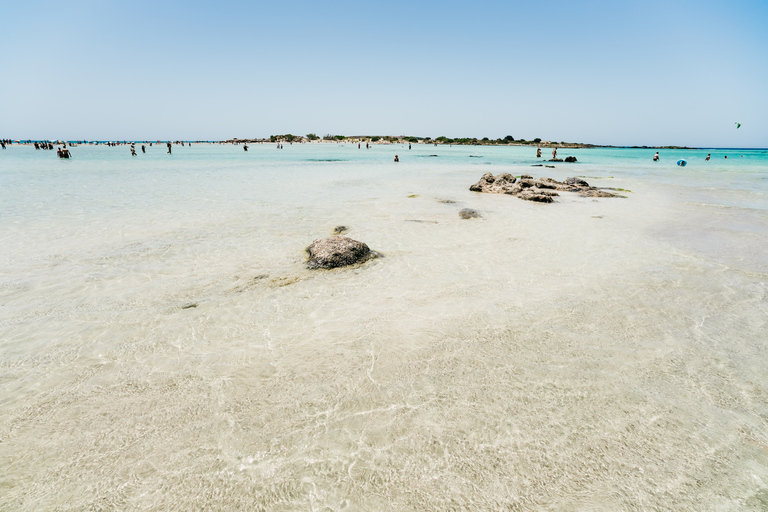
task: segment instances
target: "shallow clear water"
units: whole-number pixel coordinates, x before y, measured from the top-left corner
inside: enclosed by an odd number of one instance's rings
[[[0,510],[189,510],[193,509],[316,510],[762,510],[768,507],[768,316],[768,155],[763,151],[661,151],[662,162],[650,162],[654,150],[606,149],[559,150],[559,156],[576,155],[578,163],[539,168],[531,148],[402,146],[314,145],[252,145],[247,153],[234,146],[153,147],[133,159],[127,148],[76,146],[71,161],[59,161],[53,152],[14,146],[0,153]],[[563,193],[553,205],[529,203],[510,196],[471,193],[467,188],[486,171],[554,177],[585,176],[591,184],[628,190],[624,199],[594,199]],[[307,271],[304,248],[339,225],[384,256],[356,268]],[[481,211],[482,219],[461,220],[457,212],[466,206]]]

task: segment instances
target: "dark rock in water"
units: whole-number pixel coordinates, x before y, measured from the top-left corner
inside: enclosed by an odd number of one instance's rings
[[[581,187],[589,187],[589,184],[585,181],[579,178],[574,177],[570,177],[565,179],[564,183],[568,185],[573,185]]]
[[[529,188],[535,186],[535,183],[532,178],[521,178],[519,182],[517,183],[519,184],[521,188]]]
[[[340,226],[336,226],[334,229],[334,234],[339,235],[344,233],[348,231],[348,227],[341,225]]]
[[[577,162],[577,161],[576,157],[571,156],[567,156],[564,161],[567,162]]]
[[[334,236],[316,240],[305,250],[309,253],[308,268],[313,269],[329,269],[364,262],[375,255],[366,244],[352,239],[345,236]]]
[[[550,178],[542,178],[535,180],[528,180],[534,186],[540,189],[549,189],[556,190],[559,183],[555,180]]]
[[[480,181],[470,187],[471,191],[490,193],[501,193],[515,196],[525,200],[547,203],[553,202],[553,198],[559,195],[556,191],[565,191],[578,193],[584,197],[624,197],[609,193],[595,187],[589,186],[587,182],[578,178],[567,178],[564,183],[550,178],[543,178],[535,179],[527,175],[521,176],[519,180],[508,174],[504,173],[494,176],[490,173],[486,173],[481,177]]]
[[[467,208],[465,208],[459,211],[459,215],[462,219],[481,218],[481,217],[480,213],[475,210]]]
[[[542,164],[533,164],[530,166],[537,167],[541,167],[544,165]]]
[[[508,187],[509,187],[515,183],[516,179],[515,177],[507,173],[502,173],[495,177],[494,177],[492,173],[485,173],[478,182],[470,187],[471,191],[495,193],[505,193]]]
[[[614,194],[600,190],[594,187],[591,187],[580,190],[575,190],[583,197],[627,197],[616,194]]]
[[[554,202],[552,196],[557,196],[557,193],[546,193],[535,191],[533,189],[526,189],[516,196],[521,199],[537,202],[548,203]]]
[[[563,162],[563,159],[553,158],[548,161],[552,162]]]
[[[187,309],[194,308],[198,307],[198,303],[189,303],[182,306],[182,309]]]
[[[551,168],[555,168],[555,166],[553,165],[547,165],[544,167]]]

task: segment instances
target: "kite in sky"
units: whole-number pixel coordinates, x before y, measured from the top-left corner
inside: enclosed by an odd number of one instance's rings
[[[737,130],[739,127],[740,129],[741,123],[739,122],[735,122]]]

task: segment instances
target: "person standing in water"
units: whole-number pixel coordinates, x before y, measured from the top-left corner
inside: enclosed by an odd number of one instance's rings
[[[137,156],[134,145],[131,145],[130,149],[131,151],[131,155],[133,156]]]
[[[168,149],[167,154],[172,154],[172,147],[170,142],[167,142],[167,147]]]
[[[710,159],[711,154],[708,154],[706,158],[705,157],[705,161],[709,161]]]
[[[141,148],[142,152],[142,153],[146,153],[146,150],[145,145],[142,144]]]
[[[399,162],[399,158],[398,155],[395,155],[394,160],[395,163]]]
[[[247,142],[246,145],[245,143],[243,147],[244,151],[246,151],[247,153],[248,149]]]
[[[659,161],[659,152],[657,151],[654,156],[653,159],[653,161]]]
[[[539,158],[541,157],[541,148],[537,148],[537,152],[536,157]]]
[[[409,145],[408,149],[411,150],[412,147],[410,142]]]
[[[553,150],[552,154],[552,158],[555,159],[557,154],[557,147],[554,147]]]

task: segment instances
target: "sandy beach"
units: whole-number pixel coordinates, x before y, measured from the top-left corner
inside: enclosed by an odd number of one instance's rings
[[[11,147],[2,154],[0,314],[0,490],[0,510],[670,510],[764,510],[768,499],[766,295],[768,220],[765,152],[753,151],[729,167],[689,152],[689,167],[677,169],[672,153],[656,168],[642,150],[581,149],[576,163],[541,169],[531,148],[379,146],[369,150],[332,144],[239,147],[201,144],[166,152],[160,145],[133,159],[124,147],[78,146],[68,162],[28,147]],[[552,204],[538,204],[502,194],[479,194],[468,190],[485,172],[554,177],[579,176],[597,186],[623,190],[624,198],[588,198],[563,191]],[[341,226],[383,256],[354,267],[308,270],[304,248]],[[479,218],[462,219],[462,208],[477,210]]]

